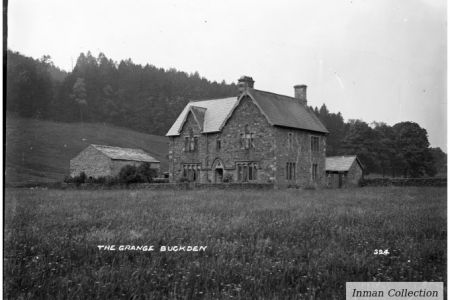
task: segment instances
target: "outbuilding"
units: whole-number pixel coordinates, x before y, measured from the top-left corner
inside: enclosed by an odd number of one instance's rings
[[[356,155],[350,156],[340,156],[326,157],[326,170],[327,186],[333,188],[353,187],[358,185],[360,181],[363,177],[363,166],[359,159],[358,159]]]
[[[144,163],[149,163],[151,168],[157,170],[158,175],[160,171],[160,162],[141,149],[122,148],[103,145],[97,145],[91,144],[70,161],[70,173],[71,177],[77,176],[83,171],[89,179],[89,177],[96,178],[110,176],[116,176],[125,165],[139,166]]]

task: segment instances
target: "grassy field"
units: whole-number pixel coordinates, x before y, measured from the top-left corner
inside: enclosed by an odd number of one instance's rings
[[[6,151],[5,155],[6,169],[6,182],[10,184],[20,184],[29,183],[62,181],[65,175],[69,175],[69,161],[90,144],[97,144],[133,148],[141,148],[160,161],[162,170],[168,170],[168,160],[166,156],[168,152],[168,139],[164,137],[146,134],[119,127],[95,123],[66,123],[11,117],[6,117]]]
[[[344,190],[222,191],[156,191],[135,190],[101,191],[39,190],[6,190],[4,258],[4,298],[66,298],[77,299],[122,297],[129,299],[140,299],[145,296],[150,299],[345,299],[345,281],[446,281],[446,188],[383,187]],[[154,245],[158,251],[160,246],[187,245],[207,245],[206,252],[185,252],[99,251],[96,245]],[[389,250],[389,255],[374,255],[374,249]]]

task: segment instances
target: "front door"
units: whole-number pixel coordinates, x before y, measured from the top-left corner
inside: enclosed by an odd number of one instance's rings
[[[343,174],[338,174],[339,181],[338,186],[340,189],[342,186],[342,178]]]
[[[219,168],[216,168],[215,171],[215,183],[222,183],[223,181],[223,169]]]

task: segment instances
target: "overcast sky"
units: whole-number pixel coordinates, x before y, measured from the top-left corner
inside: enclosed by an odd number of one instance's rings
[[[70,70],[78,55],[89,50],[95,55],[102,52],[116,61],[129,58],[138,63],[199,73],[210,80],[234,82],[243,74],[251,76],[255,79],[255,88],[293,96],[293,84],[308,84],[308,101],[310,105],[319,106],[325,103],[331,112],[341,112],[345,119],[361,119],[367,122],[382,121],[391,125],[401,121],[415,121],[428,130],[431,145],[446,150],[447,130],[446,119],[447,9],[445,0],[388,0],[316,1],[228,1],[195,0],[175,1],[47,0],[9,0],[8,48],[36,58],[49,54],[56,65],[66,70]]]

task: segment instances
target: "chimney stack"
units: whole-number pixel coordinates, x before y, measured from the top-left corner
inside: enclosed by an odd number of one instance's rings
[[[299,102],[305,106],[307,106],[307,96],[306,98],[307,85],[295,85],[294,88],[295,94],[295,98],[299,100]]]
[[[249,76],[241,76],[238,80],[238,88],[240,93],[241,93],[249,89],[254,87],[254,80]]]

